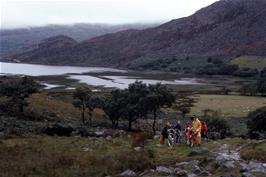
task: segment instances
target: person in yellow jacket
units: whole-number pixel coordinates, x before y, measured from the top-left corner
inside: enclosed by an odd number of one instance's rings
[[[194,115],[191,117],[192,122],[192,126],[193,134],[194,134],[193,136],[193,140],[195,145],[200,146],[201,142],[201,123],[199,119]]]

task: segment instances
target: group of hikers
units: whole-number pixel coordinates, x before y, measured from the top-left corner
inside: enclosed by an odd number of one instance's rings
[[[206,122],[200,120],[197,116],[194,115],[190,117],[190,118],[192,122],[191,123],[187,123],[185,128],[183,130],[182,128],[180,119],[179,121],[178,119],[175,126],[172,126],[170,122],[167,122],[164,127],[161,133],[160,140],[160,144],[163,145],[166,139],[168,139],[170,131],[174,131],[175,136],[176,140],[175,142],[177,143],[181,143],[182,141],[183,136],[185,136],[185,140],[187,144],[191,146],[191,147],[195,145],[196,146],[200,146],[201,144],[201,140],[202,138],[206,138],[207,141],[208,139],[208,127]]]

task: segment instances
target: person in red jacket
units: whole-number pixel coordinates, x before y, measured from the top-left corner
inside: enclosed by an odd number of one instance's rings
[[[201,120],[202,127],[201,125],[201,130],[202,138],[206,139],[208,142],[208,127],[206,122],[202,121]]]
[[[185,133],[186,141],[187,145],[193,146],[193,136],[192,125],[188,124],[187,124],[185,129]]]

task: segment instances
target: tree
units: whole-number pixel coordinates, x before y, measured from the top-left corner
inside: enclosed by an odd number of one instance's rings
[[[117,128],[118,126],[119,121],[122,115],[122,108],[125,104],[125,98],[123,94],[124,94],[124,91],[122,90],[115,90],[111,92],[111,96],[109,97],[104,98],[102,102],[102,109],[103,109],[105,113],[111,121],[112,125],[112,128]]]
[[[182,96],[182,97],[178,99],[174,105],[171,107],[175,110],[180,111],[183,117],[184,119],[185,117],[185,115],[189,113],[191,109],[192,106],[193,108],[193,103],[195,102],[193,98]]]
[[[134,82],[136,83],[129,84],[128,89],[125,89],[124,91],[125,105],[122,109],[121,111],[123,115],[124,118],[127,119],[128,123],[128,130],[131,130],[132,128],[132,123],[134,122],[141,117],[146,117],[146,115],[147,111],[144,109],[142,109],[146,107],[146,105],[145,101],[142,100],[148,95],[149,91],[147,85],[139,81]]]
[[[73,101],[73,105],[78,108],[81,109],[81,118],[83,123],[85,123],[85,112],[89,102],[90,102],[91,96],[92,98],[92,93],[91,89],[90,89],[87,87],[78,87],[73,94],[73,98],[76,100]]]
[[[103,102],[102,103],[102,99],[99,98],[99,97],[91,95],[89,99],[87,100],[86,105],[87,110],[89,115],[89,122],[90,126],[92,122],[92,114],[95,108],[102,108]]]
[[[157,113],[160,108],[166,106],[166,107],[170,107],[175,101],[175,97],[171,92],[171,90],[165,85],[160,84],[162,83],[158,83],[154,85],[149,85],[149,93],[147,96],[146,100],[147,110],[151,111],[153,115],[153,123],[152,128],[155,134],[155,128],[157,116]]]
[[[10,98],[10,102],[16,107],[18,108],[18,112],[22,115],[24,114],[24,107],[28,105],[28,103],[26,99],[32,94],[35,93],[37,93],[40,86],[40,85],[31,78],[29,77],[22,77],[24,78],[15,79],[11,79],[11,81],[8,81],[1,83],[0,88],[0,95],[6,96],[6,97]]]
[[[266,96],[266,68],[265,68],[260,72],[259,77],[257,83],[257,90],[260,94],[261,93],[262,96]]]

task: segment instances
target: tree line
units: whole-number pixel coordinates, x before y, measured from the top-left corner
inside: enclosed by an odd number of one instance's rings
[[[128,88],[121,90],[113,90],[109,95],[105,96],[97,97],[93,94],[89,88],[85,87],[81,87],[76,89],[73,95],[75,99],[73,105],[81,109],[81,117],[83,122],[85,123],[85,112],[88,111],[90,119],[92,111],[96,108],[101,108],[105,113],[110,120],[113,128],[117,128],[121,120],[124,120],[128,122],[128,130],[132,130],[132,124],[139,119],[147,119],[148,115],[152,115],[153,120],[152,128],[154,132],[157,118],[158,111],[164,107],[170,107],[175,101],[175,96],[172,92],[172,90],[165,85],[158,83],[154,85],[148,85],[138,81],[134,82],[136,83],[129,84]]]

